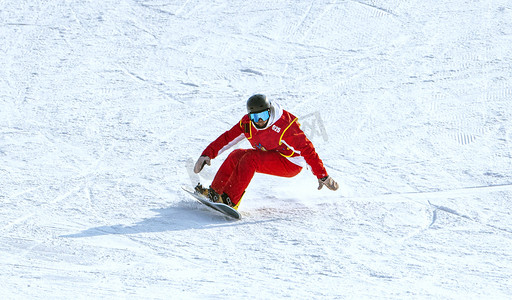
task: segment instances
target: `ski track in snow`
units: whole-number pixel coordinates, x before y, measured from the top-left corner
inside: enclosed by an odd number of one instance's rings
[[[178,3],[155,1],[30,2],[26,0],[0,3],[0,166],[0,279],[4,283],[0,295],[4,299],[134,298],[157,299],[207,298],[422,299],[512,298],[512,204],[512,80],[512,9],[507,0],[475,1],[450,0],[442,2],[363,0],[260,3],[186,0]],[[245,100],[254,93],[265,93],[297,116],[332,176],[340,182],[340,191],[316,191],[316,180],[307,169],[291,180],[256,174],[240,206],[243,219],[237,222],[212,212],[181,191],[180,185],[209,184],[228,153],[224,153],[199,175],[190,172],[196,159],[209,142],[238,122],[245,111]]]

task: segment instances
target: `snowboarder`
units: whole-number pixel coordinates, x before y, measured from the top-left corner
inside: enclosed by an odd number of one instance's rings
[[[284,109],[275,101],[269,101],[265,95],[257,94],[250,97],[247,102],[247,114],[235,125],[216,139],[204,150],[194,166],[194,172],[199,173],[206,164],[211,166],[211,161],[223,152],[245,138],[251,143],[253,149],[238,149],[230,153],[217,172],[210,187],[206,188],[199,184],[194,188],[197,192],[207,197],[212,201],[224,203],[237,209],[240,201],[255,173],[261,173],[284,177],[293,177],[300,173],[303,167],[309,166],[318,180],[320,190],[324,185],[331,190],[338,190],[338,183],[329,176],[313,145],[301,129],[296,117]]]

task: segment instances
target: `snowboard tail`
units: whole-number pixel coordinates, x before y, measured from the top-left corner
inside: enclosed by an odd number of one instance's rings
[[[204,196],[199,194],[192,189],[188,187],[183,186],[182,189],[193,197],[200,202],[214,210],[215,210],[225,215],[238,220],[242,218],[239,212],[233,208],[223,203],[219,203],[211,202],[208,198]]]

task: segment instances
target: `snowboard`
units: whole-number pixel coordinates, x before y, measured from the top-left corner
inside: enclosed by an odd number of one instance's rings
[[[208,198],[204,196],[199,194],[192,189],[188,187],[182,185],[182,189],[186,192],[192,196],[197,200],[210,208],[219,212],[225,215],[234,219],[240,220],[241,216],[239,212],[233,208],[223,203],[217,203],[211,202]]]

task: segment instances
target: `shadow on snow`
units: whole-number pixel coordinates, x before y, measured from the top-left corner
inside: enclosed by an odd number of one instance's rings
[[[158,209],[152,209],[157,215],[150,218],[146,218],[139,222],[133,225],[108,225],[90,228],[81,232],[67,235],[61,235],[62,238],[78,238],[111,235],[124,235],[146,233],[151,233],[173,231],[178,231],[194,229],[211,229],[223,227],[239,226],[270,222],[276,221],[273,219],[254,221],[234,220],[210,209],[204,208],[199,203],[196,207],[173,207]]]

